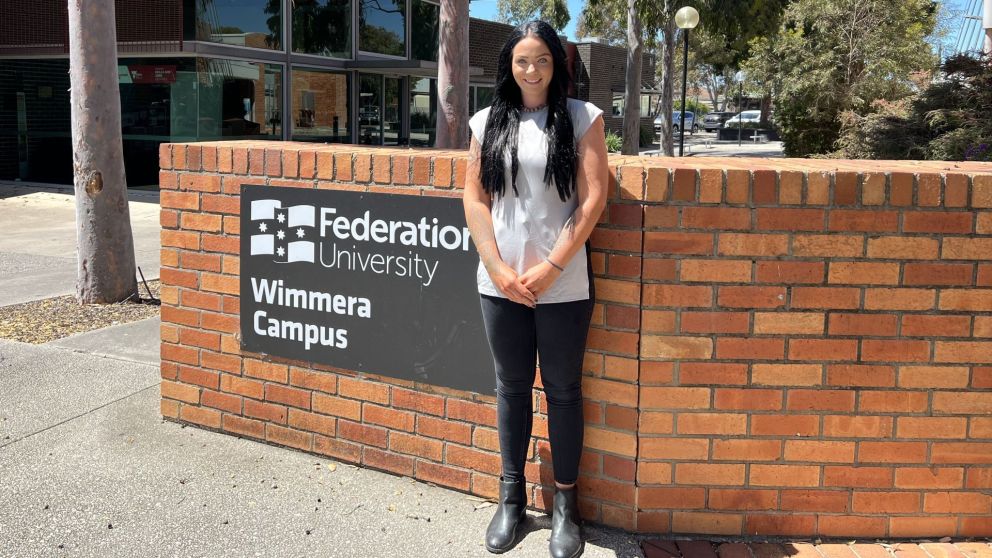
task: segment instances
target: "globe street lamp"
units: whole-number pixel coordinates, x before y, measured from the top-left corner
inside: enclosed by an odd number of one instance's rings
[[[675,15],[675,21],[678,28],[683,30],[684,42],[684,49],[682,95],[682,100],[680,118],[680,133],[679,156],[684,156],[684,140],[685,120],[686,102],[687,72],[689,41],[689,31],[697,26],[699,22],[699,15],[697,10],[689,5],[679,9]]]

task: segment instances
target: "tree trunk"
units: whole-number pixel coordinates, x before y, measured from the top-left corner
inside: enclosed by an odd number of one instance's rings
[[[673,113],[674,81],[674,74],[675,28],[674,16],[667,20],[664,28],[663,63],[664,70],[662,82],[661,115],[661,149],[666,156],[674,156]]]
[[[118,81],[114,0],[68,0],[71,119],[77,238],[77,274],[76,295],[80,303],[112,303],[135,297],[137,293],[134,249],[129,213],[122,144],[121,112]]]
[[[468,0],[441,0],[440,15],[440,37],[438,75],[438,110],[436,146],[441,148],[468,149],[468,120],[469,74],[468,43],[469,13]]]
[[[641,22],[636,10],[636,0],[627,0],[627,55],[623,120],[623,141],[621,153],[628,155],[635,155],[639,154],[640,129],[640,94],[642,86],[641,78],[643,43]]]

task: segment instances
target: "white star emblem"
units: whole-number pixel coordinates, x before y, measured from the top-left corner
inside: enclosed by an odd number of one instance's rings
[[[303,229],[297,229],[297,233],[296,233],[298,238],[303,238],[305,233],[304,233]]]
[[[267,230],[267,226],[264,222],[260,224],[259,227],[260,232],[266,232]]]
[[[285,238],[285,233],[283,230],[279,230],[278,232],[277,230],[277,238],[281,240]]]
[[[285,220],[285,214],[280,213],[280,214],[277,215],[277,220],[279,223],[283,223]]]
[[[278,247],[276,251],[277,255],[280,257],[284,256],[285,252],[283,248],[284,247]]]

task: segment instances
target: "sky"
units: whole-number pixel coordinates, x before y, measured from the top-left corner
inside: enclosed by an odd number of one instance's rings
[[[470,0],[469,4],[471,17],[489,20],[495,20],[497,12],[497,0]],[[568,7],[571,18],[569,23],[565,30],[565,34],[570,39],[575,39],[575,25],[586,0],[568,0]],[[945,0],[945,2],[951,9],[961,11],[965,10],[968,7],[970,0]]]
[[[496,20],[497,10],[497,0],[470,0],[469,6],[470,10],[470,17],[488,20]],[[568,0],[568,5],[570,20],[563,33],[570,39],[576,39],[575,32],[575,27],[582,10],[585,4],[585,0]]]

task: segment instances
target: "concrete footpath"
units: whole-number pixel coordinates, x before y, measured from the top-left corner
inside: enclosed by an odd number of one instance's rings
[[[272,556],[391,557],[488,556],[481,541],[495,507],[466,494],[308,454],[164,421],[159,415],[158,320],[154,319],[90,332],[40,346],[0,340],[0,557],[67,556],[93,557],[130,556]],[[642,556],[639,537],[617,530],[588,526],[585,557]],[[547,557],[548,516],[532,512],[527,534],[510,556]]]
[[[76,278],[76,252],[75,205],[72,188],[52,185],[36,185],[0,180],[0,222],[2,226],[0,237],[0,306],[8,305],[66,294],[73,292]],[[129,191],[129,204],[136,261],[146,279],[159,278],[160,235],[158,192]]]

